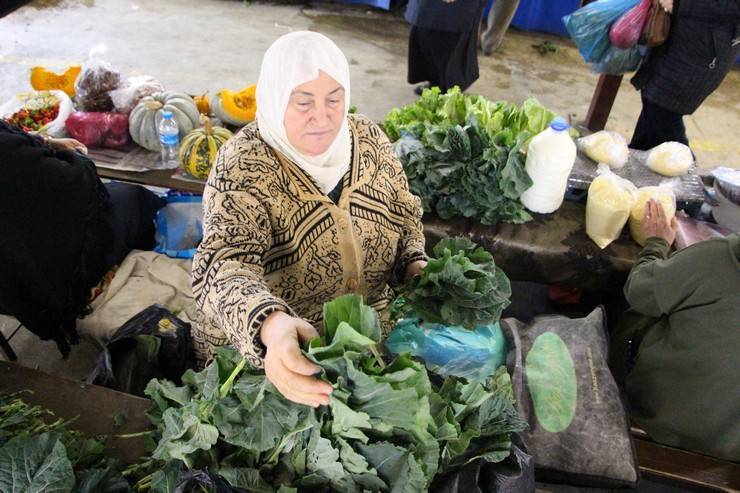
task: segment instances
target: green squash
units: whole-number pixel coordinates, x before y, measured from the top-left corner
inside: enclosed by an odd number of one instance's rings
[[[142,98],[129,116],[129,130],[133,140],[139,145],[151,151],[160,151],[160,146],[158,132],[158,127],[161,120],[163,111],[170,111],[173,115],[173,119],[177,122],[181,141],[192,131],[200,126],[199,119],[200,114],[194,101],[189,95],[182,93],[167,91]]]

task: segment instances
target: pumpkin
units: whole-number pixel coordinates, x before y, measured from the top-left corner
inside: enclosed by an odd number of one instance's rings
[[[36,90],[59,90],[64,91],[69,97],[74,97],[75,93],[75,82],[81,71],[80,65],[73,65],[66,69],[61,75],[53,72],[43,67],[37,66],[32,68],[30,80],[31,86]]]
[[[207,178],[217,153],[220,148],[233,134],[227,129],[220,127],[214,127],[211,122],[210,118],[204,116],[200,118],[203,123],[203,128],[199,128],[194,130],[187,135],[181,144],[180,153],[179,157],[181,166],[188,174],[198,179],[205,179]]]
[[[209,100],[208,96],[206,91],[206,93],[194,97],[195,102],[198,110],[201,114],[206,116],[210,114],[210,107]]]
[[[161,120],[163,111],[170,111],[178,125],[180,140],[184,139],[186,135],[199,126],[199,113],[195,103],[191,97],[186,94],[170,91],[166,91],[142,98],[129,116],[129,130],[134,141],[139,145],[151,151],[160,151],[160,146],[158,132],[158,127]]]
[[[214,114],[220,119],[226,123],[236,126],[243,126],[255,119],[256,111],[256,85],[251,85],[238,92],[227,90],[223,90],[214,95],[211,101],[211,107]]]

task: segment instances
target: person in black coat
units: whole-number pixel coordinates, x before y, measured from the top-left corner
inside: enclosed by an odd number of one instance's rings
[[[664,142],[674,141],[689,145],[682,116],[692,114],[712,92],[716,90],[731,68],[740,51],[740,0],[674,0],[661,0],[661,5],[668,11],[673,11],[670,37],[665,44],[654,49],[633,78],[632,83],[641,93],[643,108],[637,123],[630,146],[636,149],[647,150]]]
[[[412,25],[409,41],[408,70],[408,83],[413,84],[427,81],[430,86],[437,86],[444,92],[456,85],[465,90],[478,79],[477,43],[479,26],[485,0],[410,0],[406,12],[405,19]],[[416,87],[416,92],[420,93],[423,87]]]
[[[69,354],[71,344],[77,343],[76,320],[87,314],[92,288],[98,284],[109,269],[120,262],[133,248],[150,249],[154,242],[154,214],[165,202],[141,186],[119,183],[103,184],[98,177],[94,162],[85,156],[86,146],[73,139],[53,139],[30,134],[0,119],[0,260],[0,314],[12,316],[43,340],[53,340],[64,356]]]

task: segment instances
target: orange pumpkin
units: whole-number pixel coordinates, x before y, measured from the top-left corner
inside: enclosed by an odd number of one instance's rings
[[[31,69],[31,75],[30,79],[31,85],[35,90],[59,90],[64,91],[69,97],[74,97],[75,93],[74,83],[81,71],[80,65],[73,65],[66,69],[61,75],[53,72],[43,67],[38,66]]]

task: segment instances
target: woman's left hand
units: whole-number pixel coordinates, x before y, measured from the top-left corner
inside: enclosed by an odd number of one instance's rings
[[[73,152],[77,151],[85,155],[89,154],[86,146],[80,142],[74,139],[70,138],[48,138],[47,142],[49,146],[56,150],[67,150]]]
[[[422,269],[427,266],[427,261],[421,260],[410,263],[407,267],[405,275],[405,280],[409,280],[416,275],[420,274]]]
[[[660,4],[666,12],[671,13],[672,13],[674,4],[674,0],[660,0]]]

